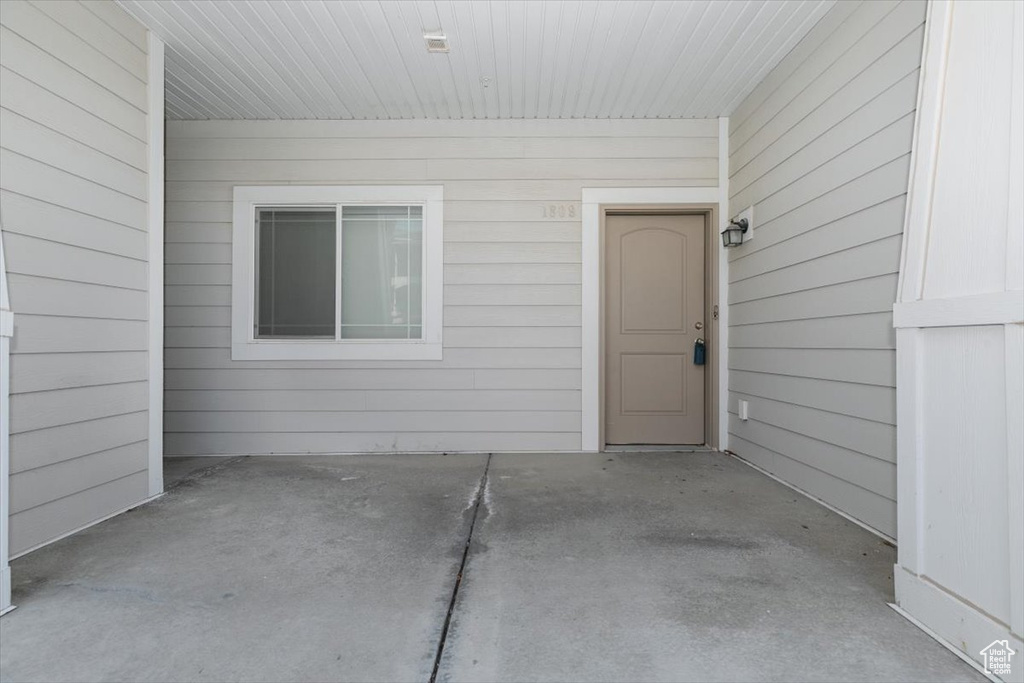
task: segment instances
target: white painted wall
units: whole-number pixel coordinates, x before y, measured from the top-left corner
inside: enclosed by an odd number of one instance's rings
[[[463,120],[459,121],[270,121],[168,122],[167,150],[165,446],[168,454],[344,452],[348,451],[579,450],[581,446],[581,197],[583,188],[666,186],[718,188],[718,120]],[[230,361],[230,314],[232,187],[238,184],[443,184],[444,188],[444,358],[440,361]]]
[[[112,2],[5,2],[0,4],[0,196],[11,305],[16,317],[11,349],[10,448],[10,550],[14,556],[145,499],[149,494],[147,441],[148,373],[148,283],[147,34],[142,26]]]
[[[1009,681],[1024,679],[1024,428],[1024,45],[1024,4],[951,0],[931,4],[899,294],[896,306],[899,438],[899,556],[895,574],[897,604],[965,655],[980,661],[980,650],[996,639],[1009,639],[1017,654]]]
[[[732,216],[754,205],[754,239],[728,252],[729,448],[741,457],[889,537],[896,536],[896,475],[895,344],[891,308],[895,298],[925,13],[924,1],[839,2],[730,116],[729,202]],[[749,404],[749,420],[740,420],[736,410],[741,399]]]

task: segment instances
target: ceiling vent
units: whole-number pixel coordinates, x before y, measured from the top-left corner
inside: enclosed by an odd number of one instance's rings
[[[427,47],[427,51],[431,53],[446,53],[450,52],[450,46],[447,38],[445,34],[439,31],[424,32],[424,38]]]

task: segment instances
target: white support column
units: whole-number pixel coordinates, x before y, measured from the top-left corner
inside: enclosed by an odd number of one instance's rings
[[[1021,3],[984,3],[961,0],[933,0],[928,9],[898,295],[892,312],[896,335],[897,394],[898,558],[894,574],[896,602],[901,611],[959,654],[989,668],[1001,681],[1024,681],[1024,457],[1024,361],[1024,209],[1020,189],[1024,179],[1024,9]],[[990,645],[1015,650],[1010,667],[992,665]]]
[[[149,432],[148,437],[149,497],[163,493],[163,410],[164,282],[164,43],[150,31],[148,35],[148,163],[149,203],[148,207],[149,257]]]

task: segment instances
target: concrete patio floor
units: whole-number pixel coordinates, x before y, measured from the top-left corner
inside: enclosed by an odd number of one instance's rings
[[[167,461],[169,492],[160,499],[12,562],[16,610],[0,620],[0,674],[1,680],[264,681],[468,681],[907,680],[985,680],[970,667],[889,609],[894,549],[857,526],[723,454],[658,452],[589,454],[279,457]]]

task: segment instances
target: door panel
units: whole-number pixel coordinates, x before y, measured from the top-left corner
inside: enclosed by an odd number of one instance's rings
[[[704,310],[705,216],[607,216],[605,227],[605,332],[605,390],[606,442],[610,444],[704,444],[704,366],[693,365],[694,340],[703,338]]]
[[[639,354],[623,353],[621,357],[621,409],[623,414],[640,414],[658,412],[680,413],[685,411],[686,395],[678,389],[685,384],[686,359],[683,355],[663,354]]]
[[[676,232],[659,228],[643,228],[622,234],[619,244],[621,283],[621,329],[623,333],[666,332],[684,332],[683,271],[680,266],[686,250],[685,237]]]

